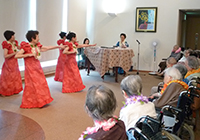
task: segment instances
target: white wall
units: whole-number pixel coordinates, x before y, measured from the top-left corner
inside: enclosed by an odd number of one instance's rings
[[[39,33],[41,45],[42,44],[46,46],[54,46],[58,44],[56,43],[59,38],[59,32],[62,31],[62,22],[63,0],[37,0],[37,30],[41,33]],[[40,61],[44,61],[57,59],[58,57],[59,52],[57,48],[56,50],[52,50],[45,52],[43,52],[41,56],[42,56]]]
[[[179,9],[200,9],[200,0],[170,0],[166,1],[156,0],[126,0],[95,0],[94,3],[94,11],[93,9],[94,14],[93,19],[94,17],[94,30],[93,28],[94,36],[94,42],[100,45],[106,45],[111,46],[115,44],[119,39],[119,34],[124,31],[127,35],[127,40],[131,47],[134,51],[136,56],[134,57],[133,61],[134,65],[137,61],[137,46],[136,39],[140,40],[141,44],[140,48],[140,70],[153,70],[153,50],[151,44],[153,40],[159,40],[159,43],[157,53],[157,64],[164,57],[168,57],[170,53],[172,48],[177,42],[178,23]],[[135,32],[136,7],[158,7],[157,29],[157,33],[143,33]],[[120,5],[116,9],[124,10],[115,17],[111,17],[105,12],[104,5],[105,1],[109,4],[109,1],[111,1],[110,8],[111,9],[116,6],[119,1]]]
[[[69,7],[68,16],[68,31],[75,32],[77,36],[77,40],[78,40],[80,44],[82,44],[85,37],[87,37],[86,34],[86,18],[87,4],[87,0],[69,0],[68,7]]]
[[[15,31],[15,36],[19,43],[23,40],[25,40],[25,34],[27,31],[29,26],[27,25],[29,18],[28,20],[29,13],[27,12],[28,10],[29,1],[25,0],[14,0],[16,1],[10,0],[0,0],[0,43],[2,43],[5,39],[3,35],[3,32],[8,29],[11,30]],[[0,49],[0,67],[1,67],[4,61],[3,52],[2,46]],[[21,65],[23,64],[23,60],[19,60]]]
[[[79,43],[81,43],[85,37],[89,37],[92,43],[96,43],[99,45],[104,45],[113,46],[119,39],[119,34],[124,31],[127,35],[127,40],[137,56],[137,44],[135,40],[137,39],[141,41],[140,52],[140,70],[153,70],[153,50],[151,44],[153,40],[159,40],[159,43],[157,53],[157,63],[164,57],[169,55],[173,45],[177,43],[178,23],[179,9],[200,9],[200,0],[170,0],[166,1],[156,0],[107,0],[68,0],[68,26],[68,31],[74,31],[77,35]],[[40,42],[44,45],[56,45],[56,41],[59,37],[58,34],[62,29],[62,5],[64,0],[37,0],[37,28],[40,33]],[[2,34],[6,29],[10,29],[16,31],[16,39],[20,41],[25,40],[25,34],[29,28],[27,24],[29,19],[29,0],[0,0],[0,17],[1,21],[0,28],[0,43],[5,39]],[[157,32],[155,33],[143,33],[135,32],[135,16],[136,7],[158,7]],[[51,60],[57,58],[58,50],[53,50],[48,52],[42,53],[42,61]],[[113,7],[122,12],[115,17],[110,17],[105,11],[105,4],[112,9]],[[2,55],[0,55],[0,66],[4,63],[3,55]],[[133,64],[137,63],[137,58],[136,55],[133,59]],[[87,2],[92,2],[92,6],[88,10],[88,6]],[[3,54],[3,50],[0,48],[0,54]],[[119,7],[115,7],[119,1]],[[111,1],[111,4],[107,3]],[[89,11],[89,14],[86,12]]]
[[[22,41],[27,41],[25,37],[26,32],[31,29],[29,26],[30,10],[29,8],[30,4],[30,0],[0,0],[0,22],[1,20],[0,29],[0,42],[4,41],[5,39],[3,36],[3,32],[8,29],[15,31],[15,36],[19,43]],[[63,5],[62,5],[64,0],[36,0],[37,2],[37,10],[36,27],[39,32],[40,40],[41,44],[45,45],[57,45],[56,42],[59,38],[59,33],[62,29],[62,11]],[[39,61],[45,61],[50,60],[57,59],[59,50],[53,50],[46,52],[42,53],[42,59]],[[3,49],[0,49],[0,69],[4,61],[3,54]],[[19,59],[19,65],[23,65],[23,59]]]

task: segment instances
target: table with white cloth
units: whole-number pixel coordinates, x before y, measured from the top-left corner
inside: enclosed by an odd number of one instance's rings
[[[105,74],[109,69],[110,68],[114,68],[114,66],[116,71],[115,76],[115,80],[117,83],[118,68],[121,67],[124,71],[125,73],[128,72],[132,64],[132,58],[134,55],[134,53],[132,49],[128,48],[109,48],[91,47],[87,47],[84,52],[89,61],[90,62],[94,65],[96,71],[99,72],[100,75],[103,79]],[[89,62],[88,64],[88,76],[90,72],[90,64]]]

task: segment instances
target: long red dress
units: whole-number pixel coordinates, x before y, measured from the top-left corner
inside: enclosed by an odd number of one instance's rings
[[[20,107],[23,108],[37,108],[42,107],[47,104],[53,101],[53,99],[50,94],[50,91],[47,83],[46,78],[44,75],[43,70],[40,64],[40,61],[34,57],[32,56],[33,57],[28,57],[24,58],[25,64],[25,86],[23,94],[22,103]],[[24,54],[30,54],[34,51],[33,50],[29,43],[23,42],[21,44],[21,49],[25,50]],[[39,44],[38,42],[37,46],[40,50],[42,46],[40,43]],[[41,54],[39,53],[38,53],[39,55]]]
[[[60,52],[58,59],[56,69],[54,80],[57,81],[62,82],[63,80],[63,76],[64,66],[66,59],[66,54],[63,54],[63,50],[61,49],[59,49],[59,54]],[[57,42],[58,45],[62,45],[60,44],[65,45],[66,44],[64,40],[63,39],[59,39]]]
[[[65,93],[71,93],[80,91],[84,89],[85,88],[85,84],[84,86],[82,80],[77,64],[76,59],[76,54],[74,53],[75,54],[71,54],[67,55],[64,67],[63,84],[62,88],[62,92]],[[69,48],[69,51],[73,51],[73,44],[70,42],[67,43],[67,44]],[[76,46],[79,44],[75,44]]]
[[[17,59],[13,58],[15,57],[13,56],[9,58],[5,58],[5,61],[3,65],[0,80],[0,94],[5,96],[9,96],[15,94],[17,94],[23,90],[22,86],[22,82],[21,75],[19,70],[18,63]],[[13,47],[10,42],[4,41],[3,40],[2,45],[3,49],[7,49],[8,50],[8,54],[14,53],[15,49],[16,51],[16,46],[18,46],[18,42],[16,41],[14,42]]]

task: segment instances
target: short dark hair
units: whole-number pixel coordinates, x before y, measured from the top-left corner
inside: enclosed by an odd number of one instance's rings
[[[86,99],[85,106],[88,110],[89,115],[95,120],[100,120],[98,121],[107,120],[112,117],[117,105],[116,98],[113,92],[113,91],[108,88],[104,86],[100,85],[101,86],[94,86],[90,87],[87,93]]]
[[[5,37],[7,41],[11,39],[11,37],[16,33],[14,31],[6,30],[4,33],[4,37]]]
[[[126,34],[125,33],[121,33],[120,35],[121,36],[119,37],[124,36],[124,38],[126,38]]]
[[[67,39],[71,41],[74,36],[75,39],[76,35],[74,32],[69,32],[67,36],[66,37]]]
[[[32,37],[34,39],[36,39],[36,35],[38,35],[40,33],[36,30],[29,30],[26,35],[27,40],[30,42],[32,41]]]
[[[66,36],[66,32],[60,32],[59,34],[60,38],[62,38]]]
[[[197,57],[197,55],[196,51],[191,51],[189,55],[189,56],[193,56]]]
[[[87,38],[85,38],[83,42],[84,45],[87,40],[90,42],[91,41]]]

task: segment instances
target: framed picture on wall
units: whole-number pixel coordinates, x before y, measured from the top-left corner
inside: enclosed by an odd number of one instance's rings
[[[136,10],[136,18],[135,31],[138,32],[156,32],[157,20],[157,7],[137,7]]]

